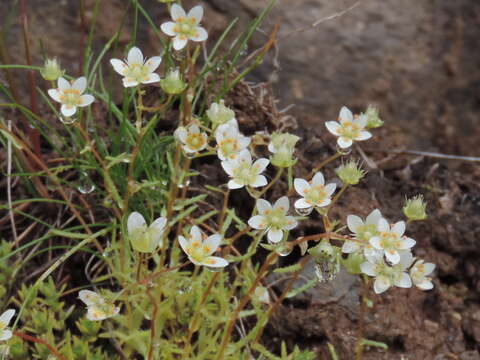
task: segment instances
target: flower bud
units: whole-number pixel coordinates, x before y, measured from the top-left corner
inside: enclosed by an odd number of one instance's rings
[[[365,262],[365,258],[362,254],[358,253],[350,253],[347,258],[342,260],[342,264],[343,264],[348,273],[355,275],[361,274],[362,272],[360,266],[361,264]]]
[[[160,80],[160,85],[164,92],[168,94],[175,95],[182,93],[185,89],[187,85],[181,78],[180,73],[178,69],[174,70],[170,70],[164,79]]]
[[[268,147],[269,151],[273,153],[273,155],[270,160],[273,165],[278,167],[287,168],[292,166],[296,163],[296,159],[293,156],[296,144],[300,138],[298,136],[288,133],[274,133],[271,137],[271,141]]]
[[[206,112],[207,116],[212,122],[216,126],[225,123],[235,118],[235,112],[229,108],[224,104],[224,100],[221,99],[219,103],[212,103],[210,107]]]
[[[336,174],[337,174],[344,184],[352,185],[356,185],[363,178],[366,173],[365,171],[361,169],[357,161],[351,160],[344,164],[343,164],[335,170]]]
[[[335,255],[335,250],[328,239],[324,239],[317,245],[313,247],[308,250],[308,253],[317,260],[333,258]]]
[[[258,286],[255,290],[253,295],[252,298],[254,301],[262,303],[269,304],[270,302],[270,297],[267,288],[266,288],[262,286]]]
[[[41,75],[45,80],[50,81],[55,81],[59,78],[63,76],[64,72],[61,68],[56,59],[47,59],[45,62],[44,66],[40,71]]]
[[[366,112],[361,114],[364,115],[367,117],[367,122],[366,127],[367,129],[372,128],[377,128],[383,126],[384,122],[380,119],[379,114],[378,108],[375,107],[371,105],[370,104],[367,108]]]
[[[422,195],[418,195],[411,199],[407,199],[403,208],[403,212],[408,219],[412,221],[416,221],[423,220],[427,218],[426,209],[426,203]]]

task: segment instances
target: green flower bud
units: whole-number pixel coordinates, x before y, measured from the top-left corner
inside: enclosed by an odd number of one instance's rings
[[[50,81],[55,81],[59,78],[63,76],[64,72],[61,68],[56,59],[47,59],[45,62],[44,66],[40,71],[41,75],[45,80]]]
[[[427,218],[426,207],[426,203],[422,195],[418,195],[411,199],[407,199],[403,208],[403,212],[408,219],[412,221],[416,221],[423,220]]]
[[[380,119],[379,114],[379,112],[377,108],[371,105],[369,105],[365,113],[362,113],[363,116],[364,114],[367,118],[367,122],[366,127],[367,129],[372,128],[377,128],[383,126],[384,122]]]
[[[278,167],[287,168],[292,166],[296,163],[296,159],[293,156],[296,144],[300,138],[298,136],[288,133],[274,133],[271,137],[271,141],[268,147],[269,151],[273,153],[272,157],[270,159],[272,164]]]
[[[339,247],[331,245],[329,239],[324,239],[316,246],[308,250],[309,254],[313,257],[316,263],[315,266],[315,273],[317,277],[320,282],[334,280],[340,269],[341,254],[341,250]]]
[[[344,184],[352,185],[356,185],[363,178],[366,173],[365,171],[361,169],[359,163],[353,160],[349,160],[346,164],[343,164],[335,170],[336,174],[337,174]]]
[[[188,85],[181,79],[180,73],[178,69],[174,70],[170,70],[164,79],[160,80],[160,85],[164,92],[168,94],[175,95],[182,93]]]
[[[317,260],[329,259],[334,257],[336,253],[335,248],[335,247],[331,245],[330,241],[328,239],[324,239],[317,245],[313,247],[308,250],[308,253]]]
[[[220,103],[212,103],[210,107],[206,112],[206,114],[212,123],[216,126],[223,124],[235,118],[235,112],[229,108],[224,104],[224,100],[220,100]]]

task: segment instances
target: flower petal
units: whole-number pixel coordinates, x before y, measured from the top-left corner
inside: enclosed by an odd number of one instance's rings
[[[86,89],[87,85],[87,81],[86,77],[82,76],[77,79],[72,83],[71,88],[79,91],[81,95]]]
[[[127,222],[127,230],[129,235],[130,235],[137,229],[142,227],[146,227],[146,222],[144,218],[140,213],[136,212],[132,212],[129,216]]]
[[[158,82],[160,81],[160,77],[159,75],[155,73],[150,73],[146,79],[141,82],[144,84],[148,84]]]
[[[399,221],[392,226],[391,231],[395,233],[399,236],[403,236],[404,233],[406,228],[406,225],[404,221]]]
[[[131,78],[123,78],[123,84],[125,88],[138,86],[139,84],[139,82]]]
[[[188,132],[186,128],[184,127],[178,127],[174,132],[174,136],[183,143],[185,143],[188,136]]]
[[[199,42],[204,41],[208,39],[208,32],[202,27],[198,27],[197,26],[196,31],[192,37],[190,37],[190,39],[196,42]]]
[[[171,36],[175,36],[177,35],[175,31],[174,30],[176,26],[176,23],[174,22],[166,22],[161,25],[161,29],[166,35]]]
[[[143,65],[144,61],[143,55],[141,51],[138,47],[132,47],[129,51],[127,57],[127,62],[129,66],[136,65]]]
[[[203,17],[204,11],[202,6],[200,5],[198,5],[194,7],[188,12],[187,18],[194,18],[197,24],[200,23]]]
[[[233,179],[228,182],[228,188],[231,189],[238,189],[244,187],[245,185],[240,183]]]
[[[412,248],[416,243],[417,242],[413,239],[408,237],[403,237],[400,244],[399,249],[402,250],[406,250]]]
[[[337,139],[337,144],[342,148],[346,148],[350,147],[353,143],[354,142],[350,139],[342,136]]]
[[[294,178],[294,187],[297,193],[302,196],[305,196],[305,190],[306,190],[310,189],[311,185],[305,180],[300,178],[296,178],[295,180]]]
[[[178,51],[183,49],[186,45],[188,41],[188,39],[184,37],[182,37],[176,36],[173,40],[173,48]]]
[[[202,245],[204,253],[204,255],[208,256],[216,252],[221,243],[223,237],[219,234],[214,234],[205,239]]]
[[[424,278],[421,282],[415,283],[415,286],[420,289],[423,290],[429,290],[433,289],[434,286],[431,280]]]
[[[71,88],[71,84],[67,80],[62,77],[60,77],[57,81],[57,83],[58,89],[62,90],[66,90]]]
[[[326,127],[328,131],[334,135],[339,136],[340,136],[340,134],[339,130],[341,127],[339,123],[335,121],[327,121],[325,124]]]
[[[148,71],[153,72],[158,68],[162,61],[162,57],[160,56],[155,56],[153,57],[152,57],[146,61],[145,66],[150,70]]]
[[[374,209],[367,217],[365,223],[368,225],[373,225],[377,226],[377,224],[380,218],[382,218],[382,215],[379,209]]]
[[[100,295],[93,291],[89,290],[81,290],[78,295],[79,299],[83,302],[88,306],[95,305],[95,304],[104,303],[104,300]]]
[[[250,186],[256,188],[254,187],[259,187],[264,186],[268,184],[266,177],[262,175],[257,175],[254,180],[254,181],[249,184]]]
[[[356,215],[348,215],[347,218],[347,225],[350,231],[354,232],[352,233],[357,233],[358,227],[364,225],[364,223],[360,217]]]
[[[385,256],[389,262],[390,262],[394,265],[398,264],[400,261],[400,254],[395,250],[389,250],[385,251]]]
[[[357,251],[360,249],[360,245],[357,242],[353,241],[347,241],[349,240],[345,241],[342,247],[342,252],[347,253],[352,253]]]
[[[390,230],[390,227],[387,220],[383,218],[382,218],[378,220],[377,227],[378,231],[382,232],[386,232]]]
[[[322,185],[326,184],[325,183],[324,177],[322,173],[321,172],[317,172],[313,177],[311,182],[313,186]]]
[[[412,285],[412,281],[410,277],[407,273],[402,273],[400,277],[399,278],[395,280],[394,285],[398,287],[405,288],[410,288]]]
[[[258,230],[262,230],[265,229],[267,225],[266,224],[265,217],[260,215],[258,215],[251,217],[248,221],[248,225],[253,228]]]
[[[61,112],[64,116],[69,117],[73,116],[76,113],[77,109],[75,106],[71,106],[63,104],[61,107]]]
[[[55,101],[60,103],[62,102],[60,96],[61,98],[61,92],[56,89],[49,89],[48,92],[49,96]]]
[[[281,209],[286,213],[289,209],[290,204],[289,199],[287,196],[283,196],[277,200],[273,206],[273,208],[277,209]]]
[[[387,278],[381,277],[379,277],[375,280],[374,285],[374,290],[376,294],[380,294],[384,292],[389,289],[391,285]]]
[[[272,243],[276,243],[280,242],[283,238],[283,231],[281,230],[274,230],[272,229],[268,231],[267,236],[268,240]]]
[[[292,216],[286,216],[287,225],[284,228],[284,230],[291,230],[298,226],[298,223],[296,219]]]
[[[234,166],[235,164],[231,161],[226,160],[228,161],[223,161],[222,160],[221,165],[224,170],[229,176],[233,176],[233,174],[235,166]]]
[[[15,314],[16,311],[13,309],[7,309],[0,317],[0,323],[7,325],[8,325]]]
[[[228,265],[228,261],[222,258],[213,256],[211,256],[207,258],[200,264],[210,267],[218,268],[222,267],[226,267]]]
[[[86,94],[84,96],[83,94],[80,98],[81,103],[77,106],[84,107],[88,106],[91,104],[95,101],[95,99],[92,95]]]
[[[328,197],[329,195],[329,197],[335,192],[337,185],[334,183],[330,183],[326,185],[325,186],[325,191]]]
[[[124,61],[117,59],[111,59],[110,62],[116,72],[121,75],[124,75],[128,67],[127,66]]]
[[[4,341],[9,339],[12,338],[13,334],[11,330],[7,329],[0,331],[0,341]]]
[[[272,210],[272,205],[266,200],[262,199],[258,199],[256,202],[256,207],[258,211],[259,214],[261,215],[265,214],[265,212]]]
[[[344,122],[352,122],[354,118],[352,112],[345,106],[343,106],[340,111],[339,114],[339,119],[341,123]]]
[[[382,250],[383,248],[380,237],[376,236],[370,238],[369,242],[375,249]]]
[[[203,239],[202,233],[199,227],[195,225],[191,227],[190,234],[190,242],[199,241],[197,242],[202,242],[202,237]]]
[[[424,275],[430,275],[435,269],[436,265],[432,263],[426,263],[424,264],[425,270]]]
[[[309,203],[303,198],[301,199],[299,199],[295,202],[294,207],[298,209],[305,209],[313,207],[311,206],[313,205]]]
[[[186,16],[186,14],[184,10],[181,6],[177,4],[173,4],[171,8],[171,16],[174,21],[178,20],[180,18],[185,18]]]
[[[178,241],[183,251],[188,255],[189,243],[186,238],[182,236],[178,236]]]
[[[260,158],[253,163],[253,167],[257,173],[257,174],[261,174],[266,168],[269,164],[270,162],[268,159],[264,158]]]
[[[365,274],[369,276],[376,276],[375,265],[367,261],[367,262],[362,263],[360,266],[361,271]]]
[[[370,139],[372,136],[373,135],[369,132],[364,130],[362,131],[360,131],[359,135],[355,137],[355,140],[358,141],[362,141]]]

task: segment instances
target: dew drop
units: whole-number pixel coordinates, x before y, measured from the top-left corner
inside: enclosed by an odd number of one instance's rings
[[[207,271],[214,272],[214,273],[219,272],[220,272],[224,269],[220,267],[206,267]]]
[[[76,117],[72,117],[60,116],[59,119],[63,124],[70,125],[76,122],[77,120],[77,118]]]
[[[85,195],[88,194],[92,193],[96,188],[95,184],[92,181],[89,176],[87,172],[82,172],[80,175],[80,179],[79,184],[77,187],[77,189],[80,193]]]
[[[343,155],[348,155],[352,152],[352,148],[350,147],[346,148],[342,148],[338,146],[338,145],[337,143],[336,148],[337,152]]]
[[[309,214],[313,211],[313,207],[309,207],[311,208],[298,209],[300,208],[295,208],[296,213],[302,216],[306,216],[311,215]]]
[[[276,253],[280,256],[283,257],[287,256],[291,253],[293,249],[289,244],[286,243],[281,245],[276,249]]]

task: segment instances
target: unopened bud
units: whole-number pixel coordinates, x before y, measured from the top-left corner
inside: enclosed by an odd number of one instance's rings
[[[55,81],[62,76],[63,76],[64,72],[61,68],[59,64],[56,59],[47,59],[45,62],[44,66],[40,71],[41,75],[45,80],[50,81]]]
[[[187,85],[181,78],[180,73],[178,69],[169,71],[164,79],[160,80],[160,85],[164,92],[168,94],[175,95],[182,93],[185,89]]]
[[[426,207],[426,203],[422,195],[419,195],[407,200],[403,208],[403,212],[408,219],[412,221],[416,221],[423,220],[427,218]]]
[[[361,115],[365,115],[367,118],[367,122],[366,127],[367,129],[372,128],[377,128],[383,126],[384,122],[380,119],[379,114],[378,108],[375,107],[371,105],[370,104],[367,108],[366,112]]]
[[[352,185],[356,185],[363,178],[366,173],[364,170],[362,170],[357,161],[351,160],[344,164],[343,164],[335,170],[336,174],[337,174],[344,184]]]
[[[296,144],[300,138],[298,136],[288,133],[274,133],[271,137],[271,141],[268,146],[269,151],[273,153],[273,155],[270,160],[273,165],[278,167],[287,168],[292,166],[296,163],[296,159],[293,156]]]
[[[235,118],[235,112],[229,108],[224,104],[224,100],[220,100],[220,103],[212,103],[210,107],[206,112],[209,119],[217,126],[221,124],[225,123]]]

